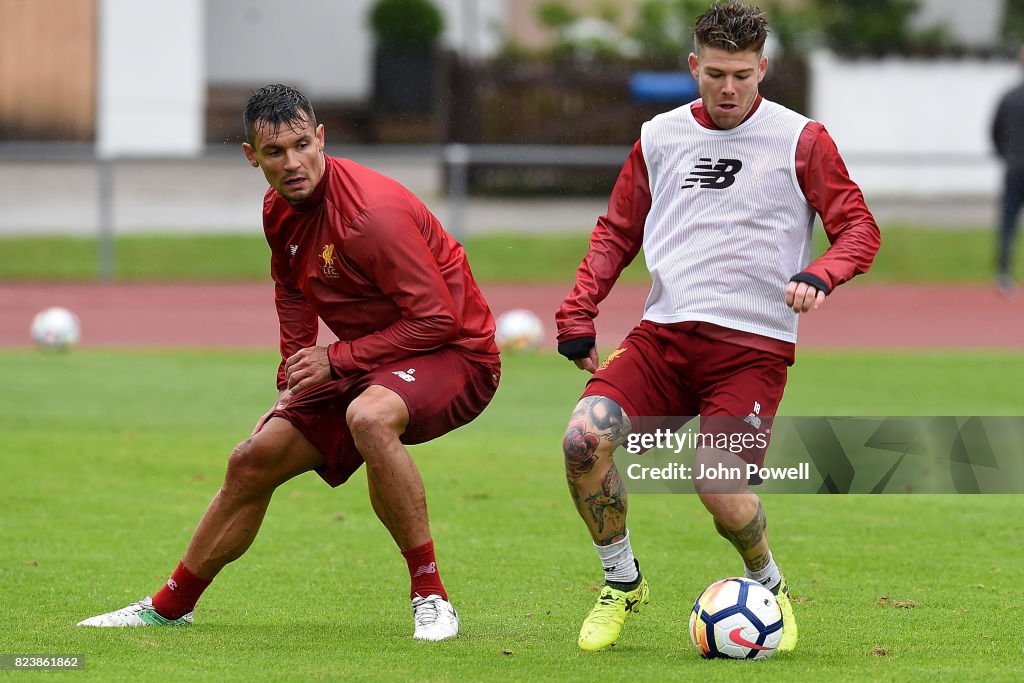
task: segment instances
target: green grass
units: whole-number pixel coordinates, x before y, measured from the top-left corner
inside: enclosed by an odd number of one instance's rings
[[[168,280],[242,281],[267,279],[269,270],[269,251],[261,236],[192,235],[188,236],[124,236],[116,239],[116,279],[157,281]],[[898,226],[885,229],[882,248],[870,275],[871,282],[925,282],[990,283],[993,271],[994,237],[992,231],[903,228]],[[491,235],[468,238],[466,245],[474,272],[481,282],[569,283],[587,249],[587,236],[581,235]],[[0,280],[89,280],[97,278],[97,244],[95,239],[63,237],[0,237]],[[648,282],[648,276],[641,257],[624,272],[622,282]],[[818,252],[826,246],[819,230]],[[1018,268],[1018,276],[1024,280],[1024,268]]]
[[[369,507],[362,474],[334,491],[309,474],[281,487],[255,545],[207,590],[192,629],[85,630],[72,625],[83,617],[122,606],[157,588],[175,565],[199,516],[220,483],[226,457],[273,397],[274,355],[250,352],[79,351],[64,356],[0,350],[0,476],[4,494],[0,521],[1,653],[84,653],[88,667],[74,680],[738,680],[1018,680],[1024,618],[1020,500],[1009,496],[774,496],[766,500],[775,551],[798,597],[801,640],[798,651],[762,663],[704,662],[691,649],[685,627],[688,606],[705,584],[739,570],[734,552],[713,530],[697,499],[687,496],[633,495],[630,516],[633,542],[652,584],[652,607],[631,622],[616,651],[584,656],[574,645],[580,621],[595,599],[601,569],[565,489],[558,442],[585,377],[560,358],[545,355],[506,358],[502,388],[486,413],[466,428],[413,450],[426,482],[441,571],[463,618],[464,635],[453,641],[428,645],[412,641],[405,564]],[[783,411],[788,414],[1001,414],[1018,410],[1024,356],[1011,354],[803,354],[791,374]]]
[[[269,249],[262,236],[226,235],[199,235],[179,236],[147,235],[118,237],[115,243],[116,279],[131,281],[195,280],[226,281],[269,279]],[[0,280],[92,280],[98,277],[99,248],[96,238],[68,237],[0,237]]]

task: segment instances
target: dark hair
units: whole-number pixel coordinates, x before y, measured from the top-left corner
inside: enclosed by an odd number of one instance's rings
[[[714,47],[733,53],[754,50],[760,54],[763,49],[767,34],[767,21],[764,13],[757,6],[748,6],[729,0],[717,0],[704,14],[697,18],[694,31],[695,45],[698,51],[704,47]]]
[[[317,124],[312,106],[306,97],[296,89],[282,84],[270,84],[252,93],[245,106],[243,117],[246,139],[250,145],[254,143],[256,133],[258,128],[268,125],[275,129],[284,123],[294,128],[308,121],[315,130]]]

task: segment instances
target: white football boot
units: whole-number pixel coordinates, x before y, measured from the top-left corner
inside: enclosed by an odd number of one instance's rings
[[[108,627],[168,626],[187,626],[193,624],[193,613],[190,612],[175,620],[166,619],[157,613],[153,607],[151,598],[148,596],[139,601],[121,609],[89,618],[79,622],[77,626]]]
[[[412,601],[415,628],[414,639],[429,641],[439,641],[456,636],[459,632],[459,618],[451,603],[436,594],[432,594],[425,597],[416,596]]]

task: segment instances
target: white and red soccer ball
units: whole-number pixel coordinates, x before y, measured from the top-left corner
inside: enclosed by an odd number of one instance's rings
[[[693,605],[689,618],[689,630],[692,642],[703,658],[766,659],[773,655],[782,637],[783,621],[781,610],[775,597],[770,591],[755,581],[743,578],[727,578],[715,582],[702,592]]]
[[[514,353],[538,350],[544,340],[544,327],[539,317],[528,309],[517,308],[507,311],[499,316],[496,321],[495,339],[500,351]]]
[[[60,307],[52,307],[39,312],[33,319],[30,330],[32,341],[39,349],[49,351],[66,350],[74,346],[80,340],[80,323],[78,317],[68,309]]]

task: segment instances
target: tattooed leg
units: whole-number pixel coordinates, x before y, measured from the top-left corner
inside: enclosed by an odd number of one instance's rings
[[[592,537],[597,545],[607,545],[624,538],[626,529],[627,495],[621,478],[613,463],[612,453],[617,446],[624,442],[632,428],[629,418],[618,404],[610,399],[598,396],[587,396],[579,402],[570,419],[563,441],[566,476],[572,498]]]
[[[592,530],[595,525],[598,533],[593,539],[600,545],[606,545],[621,539],[625,536],[626,526],[627,495],[621,478],[614,464],[612,464],[600,483],[600,490],[588,495],[585,501],[590,520],[589,526]]]
[[[702,501],[714,517],[715,528],[720,535],[730,541],[742,557],[747,568],[753,571],[759,571],[767,565],[771,557],[766,532],[766,518],[763,506],[758,497],[752,493],[701,496]],[[737,521],[745,516],[748,520],[745,524]],[[754,513],[749,517],[751,509]]]
[[[737,530],[726,529],[716,518],[715,523],[716,528],[721,535],[732,543],[737,550],[742,553],[754,548],[763,540],[766,528],[766,519],[763,506],[758,499],[755,515],[745,526]]]
[[[745,478],[735,480],[695,479],[694,484],[701,501],[714,518],[715,527],[721,535],[732,543],[744,560],[746,567],[752,571],[757,571],[765,567],[771,559],[765,532],[766,525],[763,507],[757,495],[751,492]],[[743,471],[745,464],[736,454],[712,448],[702,448],[696,453],[695,466],[705,471],[720,468],[728,470]]]

